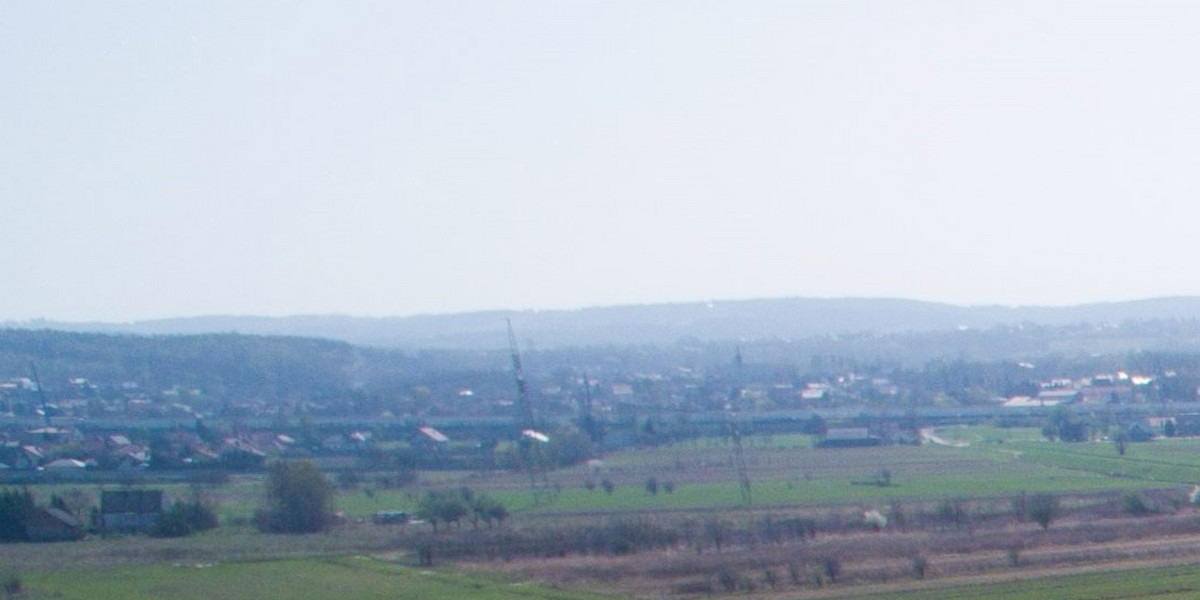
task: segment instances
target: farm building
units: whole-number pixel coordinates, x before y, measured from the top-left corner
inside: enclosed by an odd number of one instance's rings
[[[44,458],[43,454],[35,447],[30,445],[23,445],[17,442],[8,442],[0,446],[0,463],[5,464],[14,469],[33,469],[37,467]]]
[[[373,514],[372,521],[376,524],[402,524],[410,522],[410,516],[408,512],[395,510],[389,510],[385,511],[378,511]]]
[[[39,542],[68,541],[82,539],[84,531],[83,527],[79,520],[65,511],[55,508],[47,508],[43,509],[36,509],[28,518],[25,525],[27,537],[30,541]]]
[[[431,426],[425,425],[417,428],[417,434],[413,437],[412,442],[413,446],[427,452],[436,452],[444,448],[449,446],[450,438],[440,431]]]
[[[864,427],[854,428],[830,428],[824,437],[817,445],[824,448],[865,447],[882,445],[882,439],[876,436],[871,435],[868,429]]]
[[[152,526],[164,512],[164,493],[160,490],[114,490],[101,492],[101,523],[106,531],[141,532]]]

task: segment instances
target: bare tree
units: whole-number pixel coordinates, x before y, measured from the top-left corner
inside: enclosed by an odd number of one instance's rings
[[[1048,493],[1038,493],[1029,496],[1026,504],[1029,517],[1035,521],[1043,530],[1047,530],[1052,522],[1060,515],[1061,507],[1058,497]]]

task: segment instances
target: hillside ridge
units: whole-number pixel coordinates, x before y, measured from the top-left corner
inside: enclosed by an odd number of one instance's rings
[[[1200,297],[1165,297],[1129,301],[1083,304],[1065,307],[980,305],[962,306],[926,301],[888,298],[788,298],[613,306],[562,310],[498,310],[464,313],[387,317],[362,317],[343,315],[302,315],[279,317],[218,315],[145,320],[127,323],[85,323],[39,320],[2,322],[0,327],[16,329],[47,329],[75,332],[152,335],[233,333],[324,338],[373,347],[466,349],[506,347],[506,319],[511,319],[522,341],[541,348],[604,345],[663,345],[690,338],[703,341],[785,339],[867,333],[880,334],[933,332],[1021,325],[1058,326],[1077,324],[1115,325],[1130,321],[1200,319]]]

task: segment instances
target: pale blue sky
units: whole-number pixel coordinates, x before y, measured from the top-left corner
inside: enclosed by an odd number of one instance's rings
[[[1200,293],[1195,235],[1200,208],[1200,6],[1192,2],[732,1],[226,2],[0,2],[0,319],[127,320],[205,314],[310,314],[389,315],[791,296],[888,296],[968,304],[1062,304]]]

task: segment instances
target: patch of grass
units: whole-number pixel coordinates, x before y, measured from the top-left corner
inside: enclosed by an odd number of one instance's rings
[[[903,471],[893,470],[892,486],[860,485],[862,477],[848,474],[811,479],[756,481],[751,484],[754,505],[812,504],[816,505],[854,503],[869,500],[910,499],[935,499],[950,496],[1007,496],[1020,492],[1058,492],[1137,488],[1145,487],[1144,482],[1127,479],[1115,479],[1093,473],[1015,464],[993,464],[972,472],[927,473],[907,476]],[[617,486],[611,495],[598,490],[565,489],[551,502],[535,508],[530,493],[523,490],[498,491],[492,494],[512,510],[601,510],[634,511],[657,508],[703,507],[735,507],[742,503],[740,488],[734,480],[729,482],[679,484],[673,494],[648,495],[642,486],[631,483]]]
[[[312,559],[233,563],[160,565],[101,570],[69,570],[26,575],[26,588],[38,597],[89,600],[131,600],[170,598],[174,600],[229,600],[251,598],[266,600],[368,600],[381,599],[418,600],[508,600],[527,599],[564,600],[599,600],[612,597],[592,593],[557,590],[538,586],[444,572],[418,570],[361,556],[330,559]]]
[[[1019,460],[1044,466],[1051,466],[1112,476],[1137,479],[1149,482],[1187,484],[1200,483],[1200,440],[1189,439],[1185,440],[1158,440],[1153,442],[1129,445],[1124,457],[1118,454],[1112,444],[1103,442],[1083,443],[1018,443],[1008,445],[1007,450],[1018,453]]]
[[[973,583],[968,586],[923,587],[919,590],[858,596],[864,600],[957,600],[963,598],[975,600],[1106,600],[1116,598],[1134,598],[1154,600],[1183,600],[1200,596],[1200,571],[1193,566],[1175,566],[1158,568],[1110,571],[1106,572],[1052,577],[997,583]]]

